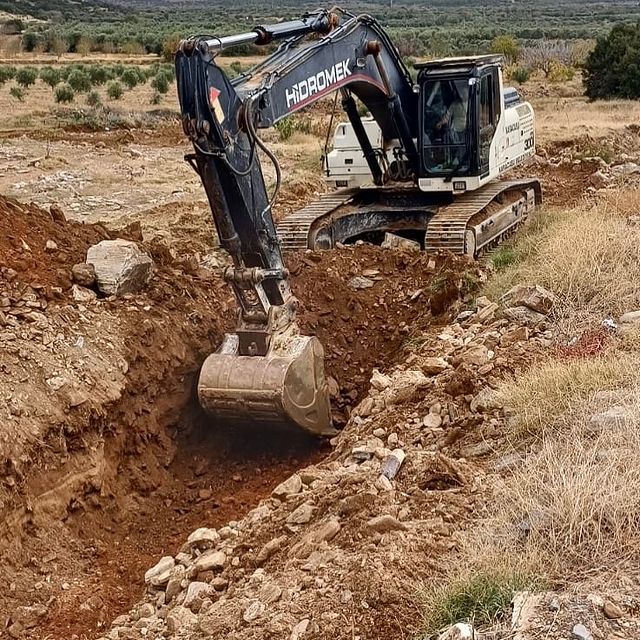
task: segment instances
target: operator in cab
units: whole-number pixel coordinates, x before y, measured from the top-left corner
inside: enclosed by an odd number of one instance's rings
[[[436,125],[437,130],[446,127],[445,135],[447,136],[446,144],[463,144],[465,141],[465,134],[467,122],[467,100],[463,100],[458,91],[453,81],[447,87],[445,99],[446,108],[444,113]]]

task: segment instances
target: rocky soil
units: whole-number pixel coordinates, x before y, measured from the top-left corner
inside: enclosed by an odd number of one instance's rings
[[[242,517],[294,471],[325,457],[328,445],[305,439],[287,441],[215,429],[200,413],[193,395],[195,376],[205,355],[214,348],[234,318],[232,300],[217,271],[206,267],[196,259],[175,260],[160,243],[143,243],[135,225],[116,233],[102,226],[67,221],[64,212],[0,197],[0,366],[1,370],[0,505],[3,516],[0,531],[0,617],[12,637],[91,637],[144,594],[144,572],[159,556],[179,549],[184,532],[199,526],[218,527]],[[449,257],[431,257],[362,246],[324,254],[305,253],[290,256],[293,288],[302,301],[301,328],[320,336],[326,346],[328,371],[331,377],[336,424],[345,424],[366,393],[373,366],[397,361],[418,328],[447,322],[451,306],[466,298],[483,275],[477,267]],[[134,239],[154,264],[148,283],[141,281],[142,291],[107,296],[99,274],[85,264],[88,253],[95,262],[96,247],[122,236]]]
[[[163,558],[145,574],[148,594],[142,603],[116,620],[105,637],[247,638],[375,638],[406,637],[419,618],[415,596],[424,579],[437,580],[444,558],[457,547],[459,535],[475,520],[487,513],[492,479],[519,462],[512,458],[493,459],[504,438],[502,409],[491,391],[502,377],[523,370],[553,340],[544,318],[548,300],[534,291],[513,293],[515,322],[497,315],[498,305],[484,299],[449,326],[428,328],[407,359],[384,373],[374,370],[369,392],[353,411],[346,429],[335,439],[333,451],[321,462],[292,475],[243,518],[218,529],[196,529],[174,553]]]

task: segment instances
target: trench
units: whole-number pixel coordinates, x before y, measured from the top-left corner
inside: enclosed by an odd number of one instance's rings
[[[107,439],[97,462],[88,452],[78,456],[76,467],[85,470],[91,462],[110,478],[97,493],[83,481],[66,497],[65,510],[48,530],[24,530],[29,537],[23,544],[23,563],[9,577],[9,607],[46,602],[47,613],[25,637],[81,640],[99,637],[117,616],[128,611],[144,594],[144,573],[164,555],[175,555],[189,533],[199,527],[218,527],[244,516],[294,471],[321,461],[331,450],[329,443],[308,437],[233,430],[212,423],[198,407],[193,387],[200,360],[188,363],[190,374],[171,384],[149,419],[153,439]],[[333,252],[296,254],[288,258],[294,293],[301,301],[300,325],[304,334],[317,335],[325,347],[326,368],[333,381],[333,411],[336,424],[343,427],[350,412],[367,391],[372,368],[385,369],[402,359],[403,348],[415,333],[435,322],[446,322],[448,305],[466,295],[463,275],[476,269],[464,261],[445,256],[434,260],[424,254],[409,254],[363,246]],[[355,276],[368,278],[372,284],[362,290],[349,285]],[[144,368],[135,374],[144,383]],[[94,451],[88,441],[85,451]],[[55,535],[55,544],[46,543]]]

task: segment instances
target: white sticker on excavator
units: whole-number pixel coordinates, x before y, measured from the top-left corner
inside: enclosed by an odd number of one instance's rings
[[[209,99],[210,105],[212,109],[219,124],[223,124],[225,118],[225,114],[219,99],[220,93],[218,89],[214,87],[209,87]]]
[[[331,67],[311,76],[287,89],[285,92],[287,104],[287,108],[294,106],[312,96],[325,90],[335,84],[341,81],[352,74],[349,64],[350,59],[348,58]]]

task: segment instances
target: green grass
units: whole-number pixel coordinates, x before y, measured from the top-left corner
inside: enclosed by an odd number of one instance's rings
[[[424,604],[422,630],[418,638],[424,640],[446,627],[459,622],[469,622],[477,626],[495,623],[509,614],[513,597],[516,592],[526,590],[539,590],[542,586],[540,579],[517,571],[494,572],[483,570],[433,590],[429,590],[422,594]]]
[[[501,245],[491,256],[491,261],[494,267],[498,271],[502,271],[508,267],[518,262],[519,258],[518,254],[512,245]]]

